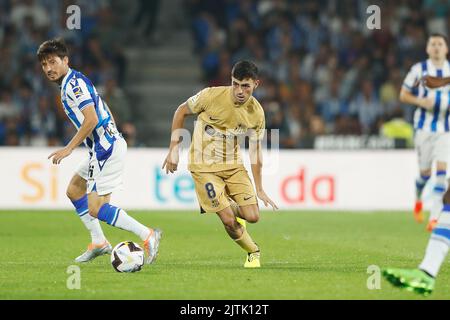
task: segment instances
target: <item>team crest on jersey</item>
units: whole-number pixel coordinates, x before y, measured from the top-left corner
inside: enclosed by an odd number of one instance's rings
[[[82,90],[80,86],[75,87],[73,88],[73,92],[76,98],[78,98],[82,96],[83,94]]]
[[[245,125],[240,123],[234,130],[236,135],[244,134],[246,133],[248,129],[247,128]]]

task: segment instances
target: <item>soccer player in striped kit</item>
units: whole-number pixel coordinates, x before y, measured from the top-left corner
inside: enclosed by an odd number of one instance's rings
[[[432,164],[436,161],[436,170],[435,183],[432,195],[432,203],[427,230],[431,231],[437,222],[442,206],[442,199],[447,187],[446,179],[448,158],[450,154],[450,122],[449,97],[450,86],[446,85],[435,89],[427,87],[420,80],[426,76],[431,76],[441,78],[450,76],[450,65],[447,59],[448,49],[448,43],[446,37],[440,34],[431,34],[428,39],[426,51],[429,58],[412,66],[404,81],[400,96],[402,102],[417,106],[414,116],[415,142],[418,158],[420,174],[416,181],[416,202],[414,210],[414,217],[419,222],[423,222],[422,203],[422,192],[432,173]]]
[[[419,293],[424,295],[428,295],[432,293],[435,287],[435,279],[443,263],[444,263],[450,247],[450,189],[447,189],[443,197],[443,204],[441,212],[437,219],[428,243],[424,257],[417,269],[408,269],[388,268],[383,270],[383,275],[389,282],[395,286]],[[417,80],[427,88],[432,89],[436,89],[436,101],[434,105],[434,110],[442,110],[441,112],[445,113],[444,124],[445,132],[448,132],[449,98],[450,94],[448,88],[450,81],[450,76],[444,77],[442,69],[437,69],[435,75],[427,75]],[[441,56],[448,51],[446,38],[440,35],[434,35],[429,38],[429,46],[437,46],[437,48],[431,49],[429,53],[432,58],[433,49],[436,56]],[[436,66],[444,68],[449,73],[449,63],[446,59],[442,64]],[[433,39],[439,41],[439,44],[430,44]],[[441,104],[438,103],[438,96],[442,97]],[[423,118],[421,112],[419,120]],[[445,142],[442,147],[446,147]]]
[[[69,67],[68,49],[60,38],[43,42],[37,51],[37,55],[43,71],[49,80],[58,84],[61,90],[61,99],[65,112],[78,131],[65,147],[50,154],[53,164],[58,164],[83,142],[89,151],[73,177],[67,189],[67,194],[82,221],[91,234],[92,242],[88,247],[87,251],[75,259],[76,262],[87,262],[101,255],[110,254],[112,249],[110,243],[106,240],[99,223],[98,219],[111,225],[134,233],[143,241],[147,264],[153,263],[157,255],[161,234],[161,230],[149,228],[143,225],[130,216],[122,209],[109,204],[112,192],[122,185],[122,179],[127,148],[127,144],[117,129],[109,109],[98,94],[91,81],[81,73]]]

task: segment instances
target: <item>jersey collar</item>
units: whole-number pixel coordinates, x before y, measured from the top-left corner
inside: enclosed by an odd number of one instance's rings
[[[72,77],[74,71],[70,68],[69,68],[67,73],[64,77],[61,83],[60,88],[64,88],[66,84]]]

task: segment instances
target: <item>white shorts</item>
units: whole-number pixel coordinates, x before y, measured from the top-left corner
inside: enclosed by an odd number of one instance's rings
[[[446,164],[449,160],[450,152],[450,133],[437,133],[425,132],[420,130],[415,133],[415,147],[418,154],[418,158],[419,166],[420,170],[424,170],[432,168],[433,161],[446,162]]]
[[[106,195],[113,192],[113,191],[122,187],[123,183],[123,174],[127,149],[127,142],[122,138],[118,138],[114,143],[112,152],[110,156],[107,160],[99,162],[96,158],[95,152],[92,156],[87,155],[86,159],[81,162],[76,172],[78,175],[87,181],[87,192],[88,194],[94,191],[98,193],[98,195]]]

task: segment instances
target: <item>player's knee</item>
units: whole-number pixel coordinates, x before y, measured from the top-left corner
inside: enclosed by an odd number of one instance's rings
[[[245,218],[246,221],[250,223],[255,223],[259,221],[259,214],[256,212],[252,212],[248,214],[247,214]]]
[[[73,195],[69,187],[66,191],[66,196],[70,199],[68,200],[72,200],[72,201],[76,199],[73,199]]]
[[[77,194],[78,196],[78,194],[75,189],[71,186],[69,186],[66,191],[66,196],[72,201],[78,200]]]

